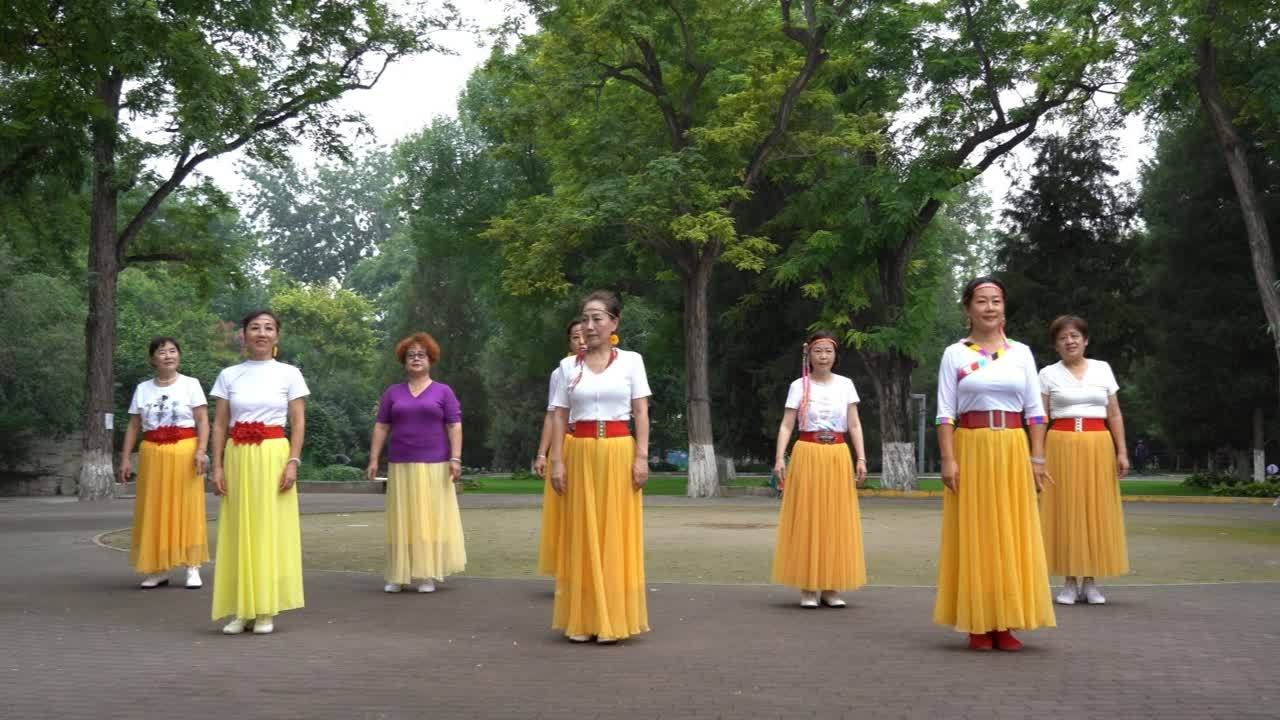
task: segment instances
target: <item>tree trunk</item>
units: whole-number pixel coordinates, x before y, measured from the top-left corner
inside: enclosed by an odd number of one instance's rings
[[[1232,120],[1233,115],[1222,98],[1216,68],[1216,49],[1212,40],[1211,27],[1197,49],[1197,63],[1196,84],[1199,98],[1222,152],[1240,204],[1250,250],[1253,272],[1272,340],[1278,367],[1280,367],[1280,293],[1275,286],[1276,278],[1275,263],[1264,210],[1257,193],[1242,142]],[[1211,23],[1217,17],[1218,2],[1208,2],[1206,8]],[[1277,386],[1277,399],[1280,403],[1280,385]]]
[[[687,496],[696,498],[713,497],[718,494],[718,476],[714,448],[709,387],[708,347],[709,343],[709,286],[716,257],[704,251],[688,263],[686,272],[681,275],[683,294],[683,324],[685,352],[687,413],[686,418],[689,446]]]
[[[881,489],[912,490],[918,488],[915,467],[914,444],[911,439],[910,406],[911,374],[915,364],[911,358],[895,350],[884,352],[864,351],[860,353],[872,376],[879,401],[881,436]]]
[[[1252,417],[1252,437],[1253,441],[1252,454],[1252,477],[1254,482],[1264,482],[1266,478],[1265,471],[1264,430],[1264,420],[1263,411],[1260,407],[1254,409]]]
[[[78,493],[80,500],[103,500],[113,497],[113,423],[108,420],[113,409],[114,368],[113,363],[116,329],[116,296],[120,259],[117,243],[118,188],[115,176],[115,158],[119,99],[123,80],[117,72],[99,80],[98,98],[104,105],[106,116],[95,124],[93,131],[93,172],[87,283],[88,287],[88,312],[85,331],[86,368],[84,403],[82,454]]]

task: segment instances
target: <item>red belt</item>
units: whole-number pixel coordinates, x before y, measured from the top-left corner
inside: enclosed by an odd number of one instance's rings
[[[844,432],[839,433],[829,430],[821,430],[819,431],[803,431],[799,434],[798,441],[822,444],[842,444],[846,441]]]
[[[171,426],[162,426],[145,432],[143,437],[145,441],[151,442],[157,444],[172,444],[184,439],[194,438],[198,436],[195,428]]]
[[[573,428],[573,435],[577,438],[608,438],[630,436],[631,432],[627,421],[613,421],[577,420]]]
[[[1060,431],[1089,432],[1104,431],[1108,430],[1105,419],[1097,418],[1060,418],[1052,421],[1049,429]]]
[[[229,435],[230,439],[237,444],[258,444],[267,439],[281,439],[286,437],[283,426],[268,426],[261,422],[240,422],[231,427]]]
[[[1021,428],[1023,421],[1023,416],[1021,412],[1012,412],[996,410],[989,411],[972,411],[961,414],[958,420],[957,427],[961,428],[972,429],[988,428],[993,429],[1014,429]]]

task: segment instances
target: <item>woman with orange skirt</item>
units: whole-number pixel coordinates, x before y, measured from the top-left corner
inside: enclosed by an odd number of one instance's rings
[[[206,451],[209,435],[207,400],[198,380],[178,373],[181,351],[176,339],[162,336],[151,341],[148,352],[157,377],[137,385],[129,409],[130,418],[119,465],[120,482],[126,482],[131,472],[130,458],[140,430],[143,438],[139,454],[137,486],[129,561],[135,571],[146,576],[141,583],[143,590],[169,584],[169,572],[176,567],[186,567],[186,588],[201,588],[200,566],[209,560],[205,506],[204,472],[208,458]]]
[[[836,341],[830,333],[820,332],[810,337],[803,347],[802,376],[791,384],[777,438],[775,472],[784,488],[773,566],[772,581],[801,590],[801,608],[846,607],[846,602],[837,594],[839,590],[856,589],[867,582],[856,486],[863,486],[866,476],[866,460],[857,405],[860,400],[851,379],[831,372],[838,359]],[[790,468],[785,465],[785,451],[797,422],[801,431],[792,453]],[[851,457],[846,434],[853,447],[856,461]]]
[[[1064,586],[1056,598],[1058,604],[1071,605],[1081,600],[1094,605],[1106,603],[1094,578],[1127,574],[1129,568],[1119,481],[1129,469],[1122,416],[1117,396],[1119,386],[1107,362],[1084,358],[1089,341],[1088,324],[1083,318],[1065,315],[1054,320],[1048,331],[1061,360],[1039,371],[1044,401],[1051,419],[1046,446],[1046,462],[1056,483],[1041,494],[1041,514],[1049,574],[1066,576]]]
[[[222,370],[209,394],[216,399],[213,429],[213,483],[222,499],[218,517],[212,619],[232,618],[221,630],[228,635],[241,634],[251,625],[254,634],[272,634],[276,614],[304,606],[299,517],[296,481],[305,434],[305,399],[310,393],[299,369],[275,360],[281,323],[269,309],[247,313],[241,324],[248,360]]]
[[[971,328],[969,337],[946,348],[940,364],[938,386],[938,435],[944,493],[942,531],[934,622],[969,634],[969,649],[1017,651],[1023,646],[1010,631],[1055,626],[1035,492],[1051,482],[1043,455],[1046,421],[1034,358],[1027,346],[1004,337],[1005,287],[995,278],[980,277],[967,284],[962,301]],[[1030,432],[1022,432],[1024,420]]]
[[[534,473],[544,478],[544,487],[541,522],[541,532],[537,571],[541,575],[555,577],[562,527],[562,509],[559,495],[551,485],[551,465],[547,460],[551,445],[552,433],[554,429],[554,400],[558,385],[564,381],[558,364],[550,377],[547,410],[545,415],[537,454],[532,467]],[[574,319],[566,327],[569,357],[574,357],[586,347],[580,319]],[[565,449],[572,441],[572,428],[564,436]]]
[[[559,370],[567,381],[558,386],[552,404],[556,408],[551,450],[553,488],[562,496],[562,527],[552,625],[574,642],[612,643],[648,630],[643,545],[643,488],[648,478],[648,398],[651,394],[641,355],[615,348],[622,305],[613,293],[599,290],[586,297],[582,307],[586,348],[575,357],[563,359]],[[572,423],[575,437],[566,449],[563,436]],[[634,437],[627,423],[634,425]]]

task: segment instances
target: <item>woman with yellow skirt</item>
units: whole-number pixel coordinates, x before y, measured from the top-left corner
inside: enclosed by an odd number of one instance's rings
[[[169,572],[176,567],[186,567],[186,587],[193,590],[202,586],[199,568],[208,558],[204,484],[209,428],[206,398],[198,380],[178,373],[181,349],[174,338],[162,337],[152,340],[149,347],[150,360],[157,377],[137,385],[129,409],[130,416],[119,466],[119,482],[127,482],[131,472],[131,455],[140,431],[143,439],[139,454],[137,486],[129,561],[137,573],[147,576],[140,583],[143,590],[169,584]]]
[[[551,465],[547,460],[551,445],[551,438],[554,427],[554,409],[553,403],[558,383],[565,382],[558,364],[550,378],[547,408],[540,437],[539,449],[532,466],[533,472],[544,479],[540,542],[537,571],[541,575],[555,577],[559,552],[562,510],[560,497],[551,484]],[[569,357],[574,357],[579,350],[586,347],[580,319],[574,319],[566,327]],[[571,432],[564,434],[565,452],[573,437]]]
[[[303,580],[296,478],[305,435],[305,397],[310,393],[299,369],[275,360],[280,328],[279,319],[269,310],[253,310],[241,323],[248,360],[220,372],[210,393],[216,400],[213,434],[213,480],[216,493],[222,497],[218,521],[212,619],[232,618],[221,631],[232,636],[251,626],[255,634],[273,633],[275,616],[284,611],[304,607]]]
[[[648,398],[651,394],[641,355],[616,348],[621,305],[614,293],[598,290],[587,297],[582,306],[586,347],[578,356],[564,359],[559,367],[567,382],[559,385],[552,403],[556,409],[551,451],[553,488],[562,496],[563,512],[552,626],[574,642],[612,643],[649,630],[646,599],[643,538],[643,488],[648,478]],[[566,448],[563,438],[569,423],[574,426],[574,439]],[[627,423],[634,425],[634,437]]]
[[[1080,600],[1095,605],[1107,602],[1094,578],[1127,574],[1129,568],[1119,481],[1129,469],[1122,416],[1117,396],[1119,386],[1108,363],[1083,356],[1089,341],[1087,321],[1066,314],[1054,320],[1048,331],[1061,360],[1040,371],[1043,400],[1051,419],[1046,445],[1046,462],[1056,483],[1041,494],[1041,514],[1049,574],[1066,576],[1063,588],[1056,598],[1058,604],[1071,605]]]
[[[837,591],[858,588],[867,582],[856,486],[861,487],[866,480],[866,460],[857,405],[860,400],[851,379],[831,372],[838,359],[835,337],[825,331],[812,335],[803,347],[802,376],[791,384],[776,442],[775,473],[784,489],[773,566],[772,581],[801,590],[801,608],[846,607]],[[797,421],[801,431],[792,453],[790,468],[786,467],[785,452]],[[857,462],[851,458],[845,435],[852,443]]]
[[[946,348],[940,364],[938,387],[938,435],[944,493],[942,531],[934,622],[969,634],[969,649],[1015,651],[1023,646],[1011,631],[1055,626],[1035,492],[1051,482],[1043,454],[1046,421],[1034,358],[1028,347],[1004,337],[1005,287],[995,278],[980,277],[967,284],[962,299],[970,327],[969,337]],[[1022,432],[1024,420],[1029,432]]]
[[[435,582],[465,569],[466,561],[465,544],[456,487],[461,478],[462,427],[461,407],[451,387],[431,379],[429,370],[440,358],[440,348],[432,336],[420,331],[399,341],[394,352],[406,371],[406,382],[389,386],[382,396],[372,436],[367,476],[374,479],[384,443],[389,445],[385,515],[386,537],[385,592],[397,593],[417,579],[417,592],[430,594],[436,590]]]

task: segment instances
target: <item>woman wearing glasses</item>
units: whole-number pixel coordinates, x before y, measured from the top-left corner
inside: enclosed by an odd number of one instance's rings
[[[648,398],[651,394],[641,355],[616,348],[621,304],[613,293],[598,290],[585,298],[582,308],[586,349],[560,363],[564,382],[558,384],[551,404],[556,408],[551,450],[553,488],[563,496],[563,522],[553,615],[553,628],[560,630],[573,642],[595,641],[607,644],[648,630],[644,567],[642,490],[648,479]],[[574,440],[566,448],[563,437],[570,422],[574,424]]]
[[[439,360],[440,348],[430,334],[419,332],[402,339],[396,346],[396,354],[406,371],[406,381],[388,387],[382,396],[372,435],[367,478],[375,479],[381,453],[389,438],[385,520],[387,548],[384,592],[395,593],[418,579],[417,592],[435,592],[435,581],[464,570],[466,559],[463,531],[455,487],[461,478],[462,428],[460,403],[449,386],[432,380],[429,370]]]

